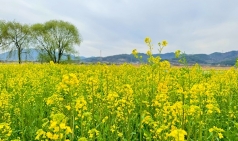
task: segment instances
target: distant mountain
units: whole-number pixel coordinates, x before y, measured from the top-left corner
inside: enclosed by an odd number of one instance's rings
[[[238,57],[238,51],[231,51],[223,53],[215,52],[211,54],[192,54],[194,55],[189,54],[185,54],[185,57],[188,63],[189,64],[193,64],[198,63],[204,65],[223,65],[227,66],[227,65],[231,66],[235,64],[236,60]],[[126,63],[124,62],[133,63],[137,63],[140,61],[131,54],[121,54],[119,55],[110,56],[104,57],[94,57],[82,59],[81,61],[86,63],[89,62],[94,62],[115,63]],[[163,60],[167,60],[171,62],[173,64],[179,64],[177,58],[175,58],[175,54],[173,53],[167,53],[163,54],[154,54],[155,57],[159,55],[162,59]],[[143,62],[147,62],[148,56],[144,53],[139,53],[138,56],[142,56],[142,60]]]
[[[229,52],[222,53],[218,52],[215,52],[211,54],[192,54],[194,55],[189,54],[185,54],[185,57],[188,63],[189,64],[193,64],[198,63],[202,65],[218,65],[231,66],[235,64],[236,60],[238,57],[238,51],[231,51]],[[120,55],[116,55],[104,57],[88,57],[88,58],[81,56],[78,57],[70,54],[71,60],[79,60],[84,63],[94,63],[98,62],[111,63],[139,63],[140,61],[131,54],[118,54]],[[23,50],[22,57],[22,61],[38,61],[39,50],[35,49],[26,49],[28,50]],[[10,52],[7,52],[0,54],[0,61],[18,61],[17,52],[18,51],[13,51],[11,57],[9,53]],[[155,54],[152,56],[160,56],[162,60],[167,60],[171,62],[173,64],[179,64],[177,58],[175,58],[175,54],[173,53],[166,53],[164,54]],[[144,53],[139,53],[138,56],[142,56],[142,57],[141,61],[145,63],[148,61],[148,56]],[[63,55],[62,60],[67,60],[67,55]]]
[[[24,49],[22,55],[22,60],[24,61],[28,60],[26,61],[36,61],[38,56],[38,51],[35,49]],[[17,50],[13,51],[10,55],[10,52],[7,52],[0,54],[0,60],[3,61],[18,61]]]
[[[220,65],[227,65],[231,66],[234,65],[238,57],[238,51],[231,51],[229,52],[222,53],[216,52],[215,52],[211,54],[207,55],[205,54],[201,54],[187,55],[186,58],[189,63],[198,63],[203,64]]]
[[[84,62],[101,62],[99,61],[106,62],[115,63],[132,62],[136,62],[140,61],[138,59],[133,56],[135,55],[129,54],[118,54],[120,55],[116,55],[104,57],[92,57],[81,60]],[[160,54],[161,59],[162,58],[163,59],[170,59],[174,58],[174,53],[167,53],[163,54]],[[147,55],[143,53],[139,53],[138,56],[142,56],[142,60],[143,62],[147,62],[148,57]],[[156,54],[153,56],[158,56],[159,54]]]
[[[35,49],[24,49],[22,53],[22,61],[38,61],[39,50]],[[10,52],[7,52],[0,54],[0,61],[18,61],[17,50],[14,50],[10,55]],[[70,55],[71,59],[74,60],[78,60],[80,57],[80,59],[84,59],[87,58],[82,56],[78,57],[74,55]],[[66,60],[67,59],[67,55],[63,55],[62,58],[62,60]]]

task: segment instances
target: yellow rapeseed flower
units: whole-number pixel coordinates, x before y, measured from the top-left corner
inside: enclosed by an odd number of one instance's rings
[[[68,105],[64,107],[68,110],[72,109],[71,108],[71,107],[72,106]]]
[[[163,47],[167,46],[168,42],[165,40],[162,41],[162,46],[165,46]]]
[[[81,137],[77,140],[80,141],[88,141],[86,137]]]
[[[216,133],[224,132],[224,130],[215,126],[214,126],[208,130],[210,131],[208,132],[218,132]]]
[[[222,133],[218,133],[218,136],[221,140],[223,137]]]
[[[59,132],[59,130],[60,130],[58,126],[54,128],[54,132]]]
[[[152,52],[148,50],[146,54],[149,56],[153,54],[150,53]]]
[[[137,50],[135,49],[133,49],[132,54],[135,54],[133,55],[137,54]]]
[[[47,138],[52,139],[53,138],[53,134],[51,132],[47,132],[46,134]]]
[[[58,140],[59,139],[59,135],[58,134],[54,134],[52,138],[52,140]]]
[[[70,127],[68,126],[66,126],[66,134],[72,133],[72,131]]]
[[[99,135],[99,131],[97,130],[95,129],[97,128],[94,128],[88,131],[89,137],[90,138],[97,137]],[[94,135],[95,135],[95,136],[94,137]]]
[[[180,57],[180,53],[181,51],[180,50],[176,50],[175,53],[175,58],[179,58]]]
[[[60,123],[59,127],[60,125],[60,129],[66,129],[66,127],[65,123]]]
[[[55,128],[57,126],[57,122],[55,121],[51,121],[50,124],[50,129]]]
[[[35,140],[40,140],[40,137],[45,135],[45,131],[42,130],[44,129],[40,129],[36,132],[37,136],[36,135]]]
[[[151,39],[148,37],[145,38],[145,43],[150,44],[151,43]]]
[[[55,63],[52,61],[50,61],[50,64],[53,65]]]
[[[123,133],[122,132],[118,132],[118,137],[122,137],[123,135]]]
[[[176,140],[174,141],[185,141],[185,135],[187,135],[187,132],[181,129],[176,129],[172,131],[171,132],[171,133],[167,135],[172,137]]]

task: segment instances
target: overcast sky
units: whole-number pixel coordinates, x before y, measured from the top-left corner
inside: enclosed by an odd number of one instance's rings
[[[139,52],[147,52],[147,47],[144,41],[145,36],[151,37],[155,49],[153,53],[158,53],[157,47],[157,43],[163,40],[167,40],[169,44],[161,53],[173,52],[179,49],[184,52],[190,54],[204,53],[209,54],[213,52],[227,52],[233,50],[238,50],[238,0],[162,0],[76,0],[0,0],[0,20],[12,21],[14,20],[19,22],[28,24],[41,23],[51,20],[62,20],[70,22],[76,26],[82,36],[83,41],[77,49],[82,57],[99,56],[101,49],[102,56],[108,56],[118,54],[130,54],[135,47]]]

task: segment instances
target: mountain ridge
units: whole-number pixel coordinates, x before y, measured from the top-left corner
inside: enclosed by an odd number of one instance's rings
[[[208,54],[184,54],[185,57],[188,63],[189,64],[193,64],[197,63],[205,65],[226,65],[231,66],[235,64],[236,60],[238,57],[238,51],[235,50],[231,51],[222,53],[220,52],[215,52]],[[109,63],[139,63],[140,61],[131,54],[120,54],[103,57],[92,57],[76,56],[71,54],[70,57],[73,60],[77,60],[83,63],[94,63],[98,62]],[[28,50],[23,50],[22,59],[24,61],[39,61],[38,57],[39,53],[39,51],[35,49],[26,49]],[[157,54],[153,54],[153,56],[160,56],[162,60],[167,60],[171,62],[171,64],[179,65],[178,60],[180,59],[175,58],[175,54],[172,52],[168,52],[170,53]],[[1,53],[0,56],[0,61],[17,61],[18,59],[16,51],[13,51],[11,58],[9,55],[9,52]],[[144,53],[138,53],[138,56],[142,56],[142,57],[141,61],[145,63],[147,62],[148,56]],[[64,55],[62,59],[62,60],[66,60],[68,55]]]

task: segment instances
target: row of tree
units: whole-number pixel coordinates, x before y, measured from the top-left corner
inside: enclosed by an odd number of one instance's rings
[[[43,23],[39,23],[31,25],[26,24],[22,24],[18,22],[14,21],[10,21],[6,22],[7,21],[0,20],[0,49],[3,51],[9,51],[11,55],[11,53],[17,50],[18,58],[19,63],[23,63],[21,57],[24,49],[31,48],[35,48],[40,51],[39,53],[41,57],[50,61],[54,61],[56,63],[60,63],[61,58],[65,53],[70,54],[76,52],[74,46],[79,46],[82,41],[81,35],[76,27],[71,23],[60,20],[53,20]]]

